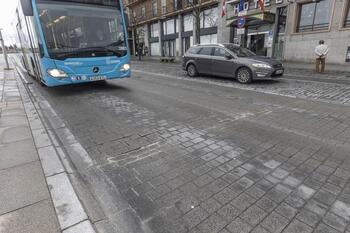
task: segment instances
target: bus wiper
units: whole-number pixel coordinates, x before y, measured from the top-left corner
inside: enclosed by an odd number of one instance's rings
[[[121,56],[120,51],[113,49],[107,48],[109,47],[105,47],[99,46],[101,47],[92,47],[82,48],[74,51],[79,52],[110,52],[119,57]]]

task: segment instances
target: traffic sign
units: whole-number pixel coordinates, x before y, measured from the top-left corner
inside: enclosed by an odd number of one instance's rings
[[[245,33],[245,28],[237,28],[237,35],[244,35]]]
[[[238,28],[243,28],[245,25],[246,21],[245,17],[239,17],[237,23]]]

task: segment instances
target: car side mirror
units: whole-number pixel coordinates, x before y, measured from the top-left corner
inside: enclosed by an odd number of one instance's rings
[[[226,52],[225,57],[226,59],[230,60],[234,58],[231,54],[227,53]]]

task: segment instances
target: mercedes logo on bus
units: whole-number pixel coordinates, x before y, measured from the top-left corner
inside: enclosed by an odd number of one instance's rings
[[[92,71],[95,73],[98,73],[99,72],[99,68],[97,67],[93,67]]]

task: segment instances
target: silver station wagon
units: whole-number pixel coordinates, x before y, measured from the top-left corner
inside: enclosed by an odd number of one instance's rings
[[[249,50],[234,44],[210,44],[208,45],[197,45],[190,48],[185,54],[183,58],[183,69],[186,70],[189,76],[193,77],[199,74],[236,78],[238,82],[246,84],[251,82],[252,80],[265,79],[272,79],[283,75],[284,71],[284,68],[281,62],[267,57],[258,56]]]

